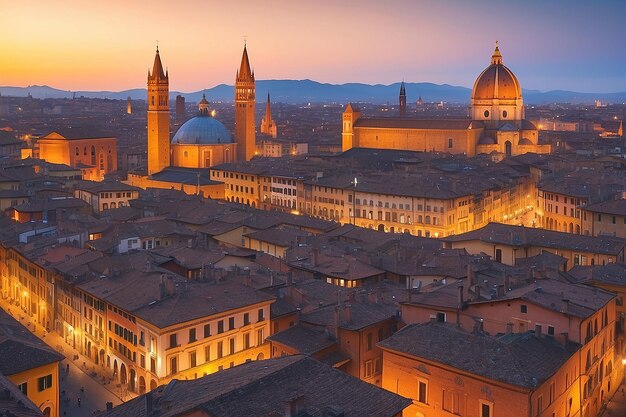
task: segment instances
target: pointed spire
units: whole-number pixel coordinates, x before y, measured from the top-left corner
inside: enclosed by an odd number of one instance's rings
[[[265,115],[266,122],[268,125],[271,124],[272,119],[271,112],[270,95],[268,91],[266,106]]]
[[[406,96],[405,85],[404,81],[401,82],[400,91],[400,95],[402,96]]]
[[[168,77],[167,76],[164,72],[162,64],[160,57],[158,46],[157,45],[156,53],[154,61],[153,70],[151,76],[153,78],[161,79],[165,79]]]
[[[502,65],[502,56],[499,49],[498,41],[496,39],[496,44],[494,52],[492,56],[491,63],[493,65]]]
[[[247,50],[247,46],[245,43],[244,46],[242,58],[240,68],[237,74],[237,79],[248,80],[254,80],[254,75],[251,70]]]

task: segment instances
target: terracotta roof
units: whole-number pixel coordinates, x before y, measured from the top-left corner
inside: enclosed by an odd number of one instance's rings
[[[495,223],[490,223],[482,228],[468,232],[443,238],[442,240],[448,242],[463,242],[472,240],[520,247],[531,246],[550,248],[563,248],[593,253],[618,256],[623,252],[626,245],[626,240],[622,238],[599,236],[589,236],[553,231],[537,228],[533,228]]]
[[[314,328],[300,324],[288,328],[267,338],[269,340],[289,347],[293,349],[298,353],[310,356],[321,350],[337,344],[337,340],[336,342],[324,328]]]
[[[513,334],[497,338],[483,334],[470,333],[462,330],[454,325],[441,323],[410,324],[378,344],[381,348],[403,353],[425,361],[442,364],[492,380],[499,381],[529,389],[535,389],[554,374],[573,354],[580,346],[572,344],[566,348],[548,337],[538,338],[530,333]]]
[[[173,381],[169,384],[127,402],[102,415],[102,417],[149,417],[146,408],[146,395],[150,398],[154,408],[158,408],[158,417],[173,417],[186,415],[193,410],[198,410],[212,417],[257,416],[284,416],[286,402],[300,400],[302,416],[323,417],[330,415],[342,415],[346,417],[394,417],[410,404],[410,400],[362,381],[305,356],[296,355],[248,363],[194,380],[186,381]]]
[[[0,373],[4,375],[12,375],[26,371],[35,368],[61,361],[63,356],[55,352],[7,313],[0,308]]]

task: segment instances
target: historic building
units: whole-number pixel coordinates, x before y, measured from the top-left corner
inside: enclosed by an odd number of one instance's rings
[[[236,74],[235,91],[235,141],[238,145],[237,154],[237,161],[248,161],[254,156],[256,151],[255,138],[255,80],[254,72],[251,70],[246,45],[244,47],[240,68]]]
[[[490,62],[492,63],[479,75],[474,85],[471,97],[470,119],[439,119],[435,120],[406,118],[406,92],[402,84],[400,94],[400,118],[364,118],[356,107],[348,103],[342,117],[342,151],[355,147],[456,153],[471,156],[483,153],[493,153],[509,156],[530,152],[541,153],[549,153],[551,149],[550,145],[539,145],[538,140],[538,130],[532,123],[525,119],[521,85],[511,70],[504,66],[499,48],[497,44]]]
[[[80,169],[83,179],[99,181],[104,180],[104,175],[117,169],[117,139],[113,137],[98,137],[88,132],[74,131],[69,129],[60,132],[54,131],[38,139],[34,145],[33,149],[26,149],[22,157],[30,156],[42,159],[50,163],[61,164]]]
[[[126,183],[143,188],[171,188],[180,189],[192,194],[201,194],[215,198],[223,198],[223,184],[210,180],[207,168],[220,164],[251,159],[256,154],[254,112],[255,108],[255,84],[253,71],[251,71],[246,47],[244,47],[241,65],[236,77],[235,112],[235,124],[234,141],[229,131],[223,124],[213,117],[213,113],[209,111],[209,104],[205,97],[200,101],[197,115],[184,123],[170,141],[169,82],[168,73],[164,71],[157,47],[152,73],[148,72],[148,166],[147,175],[129,173]],[[184,112],[184,100],[177,98],[177,118]]]
[[[171,142],[171,161],[173,166],[189,168],[208,168],[222,163],[233,162],[236,156],[237,144],[233,143],[230,133],[223,124],[209,114],[209,104],[204,95],[199,104],[198,115],[185,122],[175,134]]]
[[[169,79],[168,74],[164,72],[158,49],[157,47],[152,73],[148,72],[147,88],[148,92],[148,103],[147,122],[148,130],[147,134],[148,138],[148,175],[159,172],[170,165],[170,129],[169,106]]]
[[[266,105],[265,115],[261,123],[260,132],[270,136],[276,140],[277,134],[277,127],[275,122],[272,118],[270,98],[270,94],[268,93]]]

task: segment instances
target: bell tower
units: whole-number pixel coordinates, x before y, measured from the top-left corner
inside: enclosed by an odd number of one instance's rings
[[[148,175],[159,172],[170,165],[170,130],[169,107],[169,80],[168,73],[164,72],[159,53],[158,46],[157,48],[152,73],[148,72],[147,84],[148,100],[147,122],[148,152]]]
[[[235,85],[235,128],[234,137],[237,144],[237,161],[249,161],[254,155],[256,151],[255,134],[255,81],[254,72],[250,70],[250,65],[246,46],[245,44],[239,70],[237,71]]]
[[[399,100],[399,116],[403,118],[406,117],[406,93],[404,81],[403,80],[400,87]]]

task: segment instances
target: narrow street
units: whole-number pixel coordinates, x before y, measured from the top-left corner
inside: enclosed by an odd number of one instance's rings
[[[110,402],[115,406],[136,396],[124,390],[114,381],[112,381],[108,371],[102,368],[95,368],[92,362],[66,344],[58,334],[46,332],[44,328],[28,320],[28,316],[18,307],[9,304],[6,299],[0,299],[0,307],[7,312],[50,347],[65,357],[60,366],[59,374],[60,382],[60,415],[73,417],[92,416],[96,410],[106,410],[106,403]],[[78,398],[82,400],[78,406]]]

